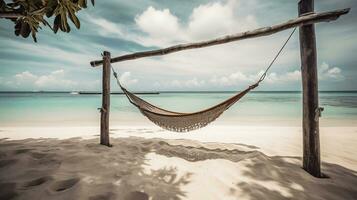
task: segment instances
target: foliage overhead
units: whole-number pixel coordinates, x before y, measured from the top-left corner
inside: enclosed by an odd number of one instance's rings
[[[27,38],[31,34],[35,42],[37,43],[36,34],[40,28],[41,30],[41,23],[45,26],[49,26],[55,34],[59,30],[66,32],[70,32],[70,27],[68,23],[69,19],[70,19],[78,30],[80,27],[80,22],[76,15],[77,12],[82,9],[87,7],[87,0],[10,0],[6,2],[4,0],[0,0],[0,17],[13,21],[15,25],[14,29],[15,35],[20,36]],[[51,24],[46,20],[50,18],[54,16],[53,25]],[[92,5],[94,6],[94,0],[91,0]]]

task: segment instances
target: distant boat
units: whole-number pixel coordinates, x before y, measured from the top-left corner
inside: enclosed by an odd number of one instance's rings
[[[79,94],[79,92],[72,91],[71,93],[70,91],[70,94],[75,95]]]

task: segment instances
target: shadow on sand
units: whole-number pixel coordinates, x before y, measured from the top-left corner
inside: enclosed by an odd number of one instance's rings
[[[264,156],[265,159],[256,159],[251,163],[246,165],[246,169],[243,173],[245,176],[255,180],[254,182],[247,182],[239,181],[236,183],[236,187],[231,188],[231,193],[234,194],[238,192],[240,193],[242,197],[247,197],[252,200],[269,199],[279,200],[288,199],[345,199],[356,199],[357,193],[357,189],[355,186],[357,183],[357,179],[356,172],[336,164],[324,163],[322,165],[322,170],[326,178],[316,178],[304,171],[301,167],[301,158],[297,157],[286,157],[278,156],[272,157]]]
[[[258,151],[253,145],[250,151],[219,149],[178,145],[173,145],[160,139],[147,139],[131,137],[111,140],[114,146],[110,148],[96,144],[98,140],[83,140],[75,138],[65,140],[47,139],[30,139],[18,141],[0,140],[0,199],[88,199],[95,200],[104,199],[143,200],[150,199],[155,200],[170,199],[177,200],[186,198],[188,194],[181,188],[188,184],[194,184],[190,181],[194,175],[188,171],[183,174],[178,175],[176,168],[166,167],[155,170],[144,169],[147,164],[146,155],[151,152],[170,157],[178,157],[190,162],[199,162],[211,159],[225,159],[240,164],[244,163],[243,175],[245,179],[237,179],[233,187],[229,188],[229,195],[238,199],[244,198],[253,200],[264,199],[353,199],[357,194],[357,177],[355,172],[338,165],[323,163],[323,171],[331,178],[319,179],[309,176],[300,166],[300,159],[296,157],[269,157]],[[254,181],[244,181],[248,178]],[[250,145],[239,144],[246,147]]]

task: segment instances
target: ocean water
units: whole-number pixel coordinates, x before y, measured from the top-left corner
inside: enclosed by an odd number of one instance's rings
[[[65,93],[0,93],[0,126],[62,126],[73,125],[77,126],[98,125],[100,114],[97,109],[101,106],[101,95],[88,95]],[[236,125],[261,125],[284,126],[300,126],[302,114],[302,96],[300,92],[251,92],[227,111],[214,123],[220,125],[221,124]],[[321,126],[357,126],[357,92],[322,92],[319,94],[320,104],[324,109],[321,120]],[[141,97],[157,106],[174,111],[187,112],[192,112],[207,108],[216,104],[234,95],[232,92],[204,93],[177,93],[171,92],[148,95],[140,95]],[[135,107],[130,104],[124,95],[111,95],[111,124],[120,125],[134,124],[137,125],[146,125],[151,124]]]

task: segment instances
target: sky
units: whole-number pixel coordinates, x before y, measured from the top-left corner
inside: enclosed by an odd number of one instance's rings
[[[45,27],[37,34],[38,42],[34,43],[31,37],[24,39],[13,35],[13,25],[9,20],[0,19],[0,91],[99,91],[101,87],[101,67],[91,68],[89,61],[100,59],[104,50],[111,52],[112,57],[134,52],[161,48],[182,43],[200,41],[284,22],[297,17],[297,1],[276,0],[272,1],[260,0],[243,1],[239,0],[135,0],[129,1],[107,0],[103,1],[97,0],[95,6],[78,12],[82,27],[78,30],[72,25],[70,33],[59,32],[55,34]],[[251,39],[200,49],[184,51],[167,55],[140,59],[112,64],[119,74],[121,82],[131,91],[214,91],[241,90],[254,83],[273,58],[292,30],[290,29],[270,36]],[[351,7],[350,13],[333,22],[316,24],[319,84],[319,90],[357,90],[357,8],[357,0],[315,0],[315,11],[320,12]],[[301,90],[300,58],[298,32],[297,31],[269,72],[267,77],[257,90]],[[112,91],[121,91],[112,78]]]

